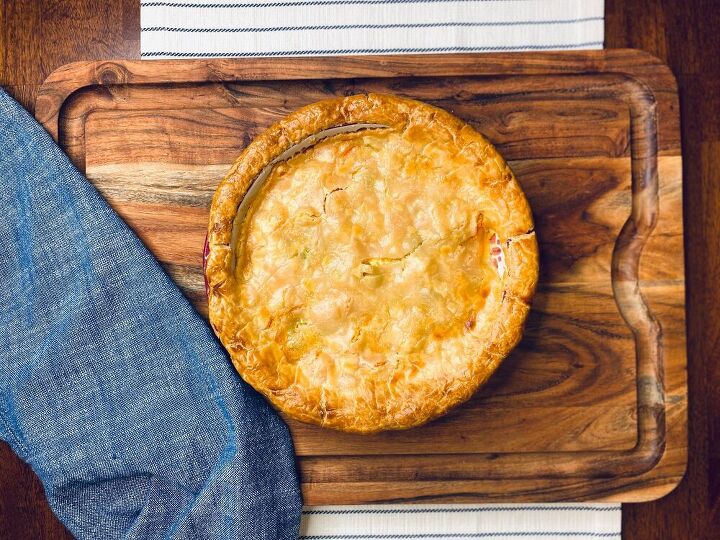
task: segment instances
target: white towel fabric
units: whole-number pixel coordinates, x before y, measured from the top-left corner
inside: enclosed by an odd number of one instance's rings
[[[141,57],[146,58],[296,56],[324,55],[508,51],[517,50],[602,49],[604,37],[604,0],[265,0],[225,0],[159,1],[143,0],[141,4]]]
[[[464,539],[468,540],[535,539],[549,540],[620,539],[620,505],[600,504],[575,504],[564,503],[536,505],[407,505],[339,506],[308,507],[303,510],[300,540],[370,540],[374,539],[393,540]]]
[[[596,49],[604,45],[604,0],[223,0],[157,1],[143,0],[141,4],[141,57],[146,58],[236,57],[503,51],[518,50]],[[562,504],[488,505],[394,505],[306,507],[303,513],[301,537],[306,540],[377,540],[528,539],[559,540],[620,538],[621,521],[620,504]]]

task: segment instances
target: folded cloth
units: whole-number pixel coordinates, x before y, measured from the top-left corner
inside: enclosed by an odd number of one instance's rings
[[[35,121],[0,88],[0,246],[0,436],[39,475],[53,511],[78,539],[190,538],[297,539],[301,506],[291,440],[286,426],[263,399],[237,376],[212,332],[141,243]]]

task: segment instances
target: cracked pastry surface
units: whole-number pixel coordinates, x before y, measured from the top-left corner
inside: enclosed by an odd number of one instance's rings
[[[363,433],[407,428],[424,423],[471,397],[519,340],[538,277],[537,247],[530,208],[509,167],[488,141],[468,125],[443,110],[416,101],[372,93],[320,102],[301,108],[259,136],[243,152],[214,195],[208,232],[209,251],[206,268],[210,322],[242,377],[289,417],[333,428]],[[327,136],[294,156],[274,164],[256,193],[237,211],[251,183],[284,151],[314,134],[335,126],[372,123],[382,126]]]

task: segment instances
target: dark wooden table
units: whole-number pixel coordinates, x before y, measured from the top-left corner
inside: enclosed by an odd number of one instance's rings
[[[646,50],[669,64],[678,79],[681,101],[686,245],[687,313],[690,409],[689,413],[690,447],[687,475],[678,488],[666,497],[653,503],[626,505],[623,509],[623,533],[627,539],[696,539],[720,537],[720,31],[720,2],[716,0],[606,0],[606,47],[628,47]],[[140,41],[139,0],[100,2],[93,0],[1,0],[0,11],[0,83],[31,112],[38,86],[51,71],[63,64],[78,60],[139,57]],[[0,442],[0,539],[62,539],[71,537],[50,511],[36,475]]]

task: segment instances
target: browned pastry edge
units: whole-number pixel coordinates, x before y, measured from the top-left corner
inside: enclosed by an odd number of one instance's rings
[[[215,332],[228,351],[235,367],[245,380],[269,399],[274,406],[290,417],[301,421],[347,431],[370,433],[390,429],[405,429],[425,423],[468,399],[493,373],[501,361],[519,341],[538,278],[538,249],[529,205],[511,170],[493,146],[469,125],[443,110],[418,101],[388,95],[368,94],[331,99],[311,104],[294,112],[262,133],[243,151],[217,189],[212,202],[208,230],[209,251],[206,272],[209,288],[209,318]],[[457,379],[451,387],[404,415],[390,418],[352,418],[339,414],[328,415],[319,403],[310,403],[291,392],[279,393],[265,386],[252,370],[245,369],[246,348],[236,338],[238,330],[222,290],[233,280],[231,235],[238,208],[252,182],[269,163],[289,148],[316,133],[334,127],[359,123],[381,124],[399,128],[420,124],[433,129],[448,130],[459,149],[474,145],[480,159],[495,161],[501,173],[495,182],[488,181],[487,189],[496,197],[506,201],[507,219],[498,225],[498,233],[505,243],[506,269],[503,299],[490,325],[492,331],[486,339],[482,355],[473,362],[471,372],[464,379]]]

